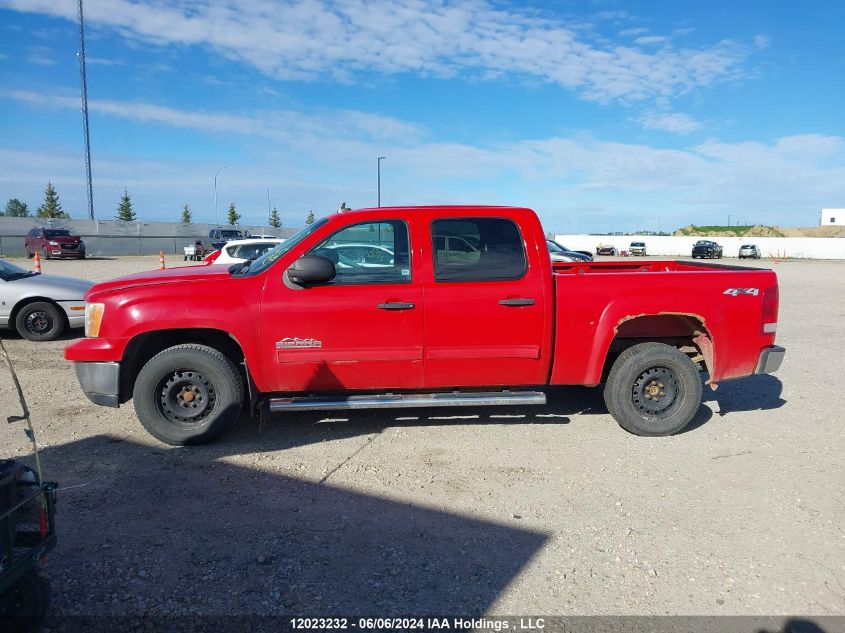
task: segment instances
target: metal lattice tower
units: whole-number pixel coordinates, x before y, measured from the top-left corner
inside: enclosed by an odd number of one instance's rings
[[[85,151],[85,162],[87,181],[88,209],[89,219],[94,220],[94,215],[92,177],[90,149],[88,106],[87,90],[86,61],[84,31],[83,0],[78,0],[78,13],[80,33],[80,48],[78,54],[80,69],[81,89],[83,124],[83,128]]]

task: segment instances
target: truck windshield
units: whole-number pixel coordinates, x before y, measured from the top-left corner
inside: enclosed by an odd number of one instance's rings
[[[306,227],[265,253],[253,260],[249,260],[239,267],[234,269],[233,274],[239,276],[251,276],[262,272],[268,268],[292,248],[303,240],[316,230],[325,224],[328,220],[326,217],[321,219]]]

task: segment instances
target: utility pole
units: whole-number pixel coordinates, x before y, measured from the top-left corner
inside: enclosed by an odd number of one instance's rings
[[[220,171],[221,171],[231,165],[227,165],[220,168],[215,172],[214,179],[214,199],[215,219],[216,225],[219,226],[219,221],[217,199],[217,177]]]
[[[379,156],[377,159],[377,206],[379,207],[381,206],[380,201],[380,164],[381,160],[385,159],[385,156]]]
[[[268,217],[267,215],[268,221],[268,227],[270,223],[271,206],[270,208],[270,190],[268,186],[267,190],[267,194],[268,210],[267,208]]]
[[[89,124],[87,89],[86,62],[84,31],[83,0],[78,0],[78,12],[80,35],[80,48],[78,54],[80,69],[83,129],[85,152],[85,161],[87,184],[88,208],[89,219],[94,220],[92,176],[90,149]]]

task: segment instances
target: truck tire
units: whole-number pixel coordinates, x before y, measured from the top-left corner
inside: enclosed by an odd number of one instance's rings
[[[40,301],[27,304],[18,311],[15,320],[15,328],[22,337],[32,341],[51,341],[57,339],[65,329],[65,318],[54,304]]]
[[[50,599],[50,589],[48,581],[37,573],[37,569],[30,569],[7,591],[0,596],[0,623],[3,623],[3,630],[9,633],[22,633],[34,630],[44,618],[49,607]]]
[[[604,399],[609,412],[622,428],[636,435],[645,436],[663,436],[675,434],[687,426],[699,409],[702,399],[702,381],[697,367],[688,356],[674,347],[662,343],[647,342],[632,346],[621,353],[613,365],[604,388]]]
[[[232,361],[214,348],[198,344],[184,344],[165,349],[147,362],[138,374],[133,391],[134,407],[141,424],[151,435],[170,445],[196,445],[210,443],[216,439],[237,420],[243,401],[243,384],[240,374]]]

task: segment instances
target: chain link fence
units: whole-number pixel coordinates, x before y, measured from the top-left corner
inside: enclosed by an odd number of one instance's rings
[[[297,229],[250,225],[239,225],[235,227],[214,224],[196,223],[187,224],[160,222],[136,222],[85,220],[0,217],[0,256],[25,256],[24,239],[31,228],[41,227],[66,229],[79,236],[85,241],[87,256],[154,255],[163,250],[166,254],[183,254],[183,249],[199,240],[207,244],[209,231],[215,228],[236,228],[254,235],[269,235],[285,238],[295,233]]]

